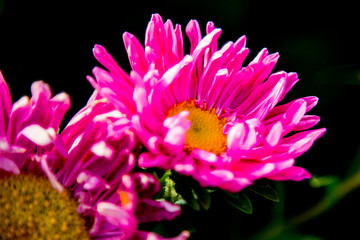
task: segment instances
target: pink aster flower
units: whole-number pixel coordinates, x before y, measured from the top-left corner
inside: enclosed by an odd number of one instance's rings
[[[146,31],[144,48],[132,33],[124,33],[123,38],[132,69],[130,75],[125,73],[103,47],[96,45],[94,49],[95,57],[108,71],[96,67],[93,71],[95,78],[87,77],[100,95],[108,99],[131,120],[139,138],[148,151],[141,154],[139,158],[139,166],[147,168],[154,167],[174,170],[181,174],[190,176],[199,182],[203,187],[218,187],[227,191],[236,192],[253,183],[255,179],[264,178],[275,180],[290,180],[299,181],[312,176],[304,169],[294,165],[296,158],[308,150],[316,140],[323,135],[325,129],[308,130],[319,122],[319,116],[306,115],[317,103],[318,97],[306,97],[297,99],[287,103],[280,103],[286,94],[299,79],[296,73],[279,72],[271,73],[279,57],[279,53],[271,54],[264,48],[246,67],[243,63],[250,50],[245,46],[246,40],[245,36],[241,37],[235,42],[229,42],[219,49],[217,42],[222,30],[216,28],[212,22],[207,23],[206,36],[202,37],[199,25],[196,20],[191,20],[185,29],[190,42],[190,53],[184,57],[182,30],[178,24],[174,27],[170,19],[164,23],[159,14],[153,14]]]
[[[135,145],[133,132],[129,130],[129,121],[123,118],[122,114],[104,99],[97,99],[95,95],[83,109],[73,118],[60,136],[56,133],[64,114],[71,104],[68,95],[62,93],[52,97],[51,91],[48,85],[42,82],[35,82],[32,86],[32,99],[24,97],[12,105],[8,87],[1,74],[0,77],[0,198],[1,204],[0,217],[3,221],[0,227],[0,235],[6,239],[36,239],[50,237],[57,239],[146,239],[166,239],[154,233],[138,230],[138,223],[153,221],[171,220],[180,214],[180,207],[165,201],[157,201],[150,198],[159,191],[159,183],[152,175],[133,172],[135,157],[132,151]],[[171,239],[180,240],[188,238],[189,233],[185,231]]]

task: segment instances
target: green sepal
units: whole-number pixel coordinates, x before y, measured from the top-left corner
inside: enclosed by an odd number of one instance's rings
[[[250,200],[246,194],[242,192],[234,193],[224,192],[226,193],[225,198],[228,203],[232,206],[241,211],[247,214],[252,214],[253,208]]]
[[[328,176],[322,176],[318,177],[314,176],[310,179],[309,183],[311,187],[315,188],[328,187],[332,185],[336,184],[340,182],[340,179],[336,176],[330,175],[326,175]]]

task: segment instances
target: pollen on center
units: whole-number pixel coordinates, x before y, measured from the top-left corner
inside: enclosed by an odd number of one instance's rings
[[[173,116],[183,111],[187,111],[190,113],[188,118],[191,122],[191,126],[187,132],[186,131],[186,136],[184,150],[189,153],[196,148],[208,151],[217,154],[217,155],[223,153],[226,149],[227,142],[226,141],[226,135],[223,134],[223,128],[226,123],[226,118],[220,119],[216,114],[214,108],[206,109],[206,104],[203,108],[196,106],[196,105],[194,100],[188,100],[176,104],[167,112],[166,116],[169,117]]]

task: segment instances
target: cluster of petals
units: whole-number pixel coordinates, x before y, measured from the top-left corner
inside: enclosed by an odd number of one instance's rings
[[[166,239],[154,233],[138,230],[138,223],[171,220],[180,214],[180,207],[165,201],[158,201],[151,198],[160,190],[159,182],[150,174],[133,172],[135,157],[132,151],[136,143],[133,132],[128,129],[129,121],[105,99],[99,99],[95,93],[86,106],[75,115],[60,135],[56,132],[65,113],[70,106],[70,99],[67,94],[61,93],[53,97],[49,86],[43,82],[35,82],[32,86],[32,98],[24,97],[12,105],[9,89],[1,74],[0,77],[0,177],[4,174],[16,174],[29,173],[44,174],[56,190],[61,192],[67,189],[79,203],[77,211],[82,215],[87,217],[92,225],[88,232],[93,239]],[[188,232],[184,231],[177,236],[169,239],[180,240],[188,238]]]
[[[152,175],[147,173],[133,172],[136,161],[134,150],[137,143],[128,119],[111,104],[107,100],[102,98],[95,92],[93,96],[85,107],[77,113],[61,133],[61,137],[68,151],[68,156],[62,167],[56,170],[55,179],[61,183],[66,188],[72,188],[73,194],[79,201],[78,212],[91,217],[93,224],[90,230],[90,235],[98,239],[149,239],[166,239],[154,233],[138,230],[138,224],[143,223],[171,220],[180,214],[181,210],[180,206],[164,201],[152,199],[154,195],[160,191],[159,181]],[[188,232],[184,231],[176,237],[170,239],[179,240],[188,238]]]
[[[184,45],[182,31],[179,25],[174,26],[169,19],[164,23],[160,15],[154,13],[146,29],[144,48],[135,36],[127,32],[122,35],[132,70],[130,74],[125,73],[117,64],[103,46],[96,45],[93,51],[95,57],[107,70],[97,67],[93,70],[94,77],[87,78],[99,94],[110,101],[129,119],[139,138],[148,151],[141,154],[139,158],[139,167],[156,167],[173,170],[192,177],[205,187],[216,187],[233,192],[239,191],[259,178],[299,181],[312,176],[304,169],[294,165],[296,158],[308,150],[316,140],[324,134],[325,129],[310,129],[319,122],[320,117],[306,114],[318,103],[318,97],[304,97],[285,103],[279,103],[299,79],[296,73],[279,72],[271,73],[279,57],[279,53],[271,54],[264,48],[246,67],[243,63],[249,52],[244,35],[235,42],[228,42],[218,50],[218,40],[222,29],[216,28],[211,21],[206,25],[206,36],[203,37],[197,20],[191,20],[185,29],[190,42],[190,53],[184,56]],[[222,131],[227,140],[227,148],[221,155],[196,148],[189,153],[183,150],[187,131],[191,124],[187,117],[189,112],[185,111],[170,117],[166,116],[167,111],[177,104],[189,100],[194,100],[197,107],[205,110],[214,109],[218,117],[228,119]]]
[[[65,147],[60,137],[57,133],[62,119],[70,106],[70,97],[65,93],[58,94],[53,97],[49,85],[41,81],[34,82],[31,87],[32,97],[29,99],[26,95],[13,104],[11,98],[8,86],[0,71],[0,169],[16,174],[20,174],[20,169],[26,169],[34,171],[38,171],[40,162],[44,163],[45,159],[49,157],[51,148],[56,145],[56,155],[65,157],[67,155]]]

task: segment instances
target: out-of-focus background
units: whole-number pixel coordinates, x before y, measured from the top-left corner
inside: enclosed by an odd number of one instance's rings
[[[25,95],[30,95],[30,86],[33,81],[42,80],[50,83],[54,93],[64,91],[70,94],[73,104],[66,118],[65,123],[84,105],[92,92],[92,88],[85,78],[98,63],[93,59],[92,52],[93,44],[102,44],[125,71],[130,70],[122,40],[122,34],[126,31],[133,33],[143,44],[145,29],[152,13],[160,13],[164,20],[169,19],[181,25],[184,33],[186,25],[191,19],[197,19],[204,33],[207,21],[213,21],[215,26],[224,29],[219,42],[236,41],[241,35],[246,35],[250,54],[245,62],[249,63],[264,46],[271,52],[280,52],[280,59],[273,71],[283,70],[298,73],[300,80],[284,101],[305,96],[319,96],[320,102],[310,113],[322,117],[318,127],[327,127],[327,133],[314,144],[313,148],[296,160],[297,164],[307,169],[316,177],[326,176],[331,181],[341,181],[360,168],[360,164],[353,163],[355,158],[359,158],[360,140],[360,106],[359,16],[357,4],[345,1],[327,1],[323,3],[312,1],[262,1],[240,0],[193,0],[148,2],[134,1],[25,1],[0,0],[0,68],[8,83],[14,101]],[[313,206],[325,196],[328,186],[314,188],[307,180],[299,183],[291,182],[275,184],[280,196],[280,203],[275,203],[253,196],[253,215],[246,215],[227,206],[215,198],[209,211],[202,211],[195,215],[197,231],[191,239],[249,239],[257,233],[270,222],[284,221],[305,211]],[[300,225],[296,229],[299,235],[292,235],[291,239],[357,239],[359,235],[358,231],[360,208],[360,189],[356,189],[348,194],[326,212]]]

